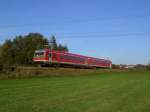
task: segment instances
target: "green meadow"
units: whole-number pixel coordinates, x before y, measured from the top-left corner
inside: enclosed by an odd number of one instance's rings
[[[43,77],[24,79],[14,79],[0,80],[0,112],[150,112],[150,72],[114,72],[110,73],[102,73],[98,74],[98,73],[94,74],[92,73],[85,76],[74,76],[52,77]]]

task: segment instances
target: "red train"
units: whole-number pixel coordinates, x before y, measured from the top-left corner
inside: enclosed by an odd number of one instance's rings
[[[109,60],[96,58],[85,56],[80,55],[76,54],[68,53],[69,52],[64,52],[53,50],[45,49],[41,49],[43,50],[36,50],[34,55],[33,60],[35,62],[39,62],[44,64],[55,65],[53,64],[62,65],[67,65],[79,67],[79,66],[88,67],[93,67],[97,68],[98,67],[107,68],[111,68],[112,64],[113,63]]]

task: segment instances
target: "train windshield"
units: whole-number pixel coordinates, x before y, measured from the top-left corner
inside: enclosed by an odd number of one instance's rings
[[[44,57],[44,52],[35,52],[34,57]]]

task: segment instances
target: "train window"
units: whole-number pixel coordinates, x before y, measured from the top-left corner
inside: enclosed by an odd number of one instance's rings
[[[39,57],[44,56],[44,52],[36,52],[34,56],[37,57]]]
[[[69,55],[60,55],[60,59],[70,60],[75,61],[81,62],[85,62],[85,59],[80,57],[73,56]]]
[[[56,53],[53,53],[52,57],[53,55],[53,59],[54,58],[58,57],[56,55]]]

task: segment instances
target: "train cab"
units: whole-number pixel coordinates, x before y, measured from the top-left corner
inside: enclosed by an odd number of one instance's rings
[[[36,50],[34,54],[33,61],[38,62],[44,62],[42,61],[46,62],[49,61],[49,54],[47,50],[42,50],[44,49],[40,50]]]

